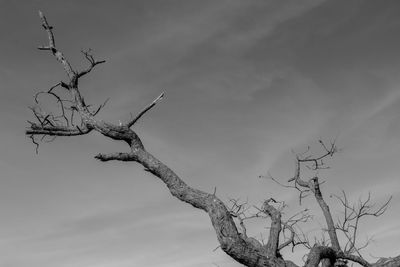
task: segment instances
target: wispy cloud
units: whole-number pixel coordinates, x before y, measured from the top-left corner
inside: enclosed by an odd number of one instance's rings
[[[1,44],[0,73],[6,91],[1,101],[0,119],[3,124],[1,144],[2,190],[0,206],[5,217],[1,222],[0,243],[2,261],[11,266],[53,267],[86,266],[212,266],[212,261],[226,267],[234,264],[222,253],[212,254],[217,242],[207,215],[172,199],[162,183],[142,171],[139,166],[117,163],[100,164],[91,158],[92,154],[105,151],[126,151],[122,144],[106,141],[99,135],[73,139],[59,139],[53,144],[44,144],[39,156],[35,156],[28,140],[23,141],[23,126],[28,116],[25,107],[35,88],[43,88],[64,77],[61,66],[50,56],[34,50],[45,38],[36,15],[37,4],[45,11],[55,28],[57,42],[75,66],[84,66],[78,50],[88,47],[94,48],[99,58],[105,57],[108,62],[81,81],[82,92],[90,103],[100,103],[111,95],[111,100],[99,118],[115,122],[128,118],[130,113],[138,111],[162,91],[166,92],[166,99],[148,114],[135,129],[144,141],[146,148],[168,164],[191,185],[210,192],[217,186],[217,195],[224,199],[231,197],[248,197],[254,205],[274,194],[285,200],[296,209],[297,199],[295,194],[256,178],[270,170],[278,177],[288,178],[292,173],[291,151],[320,138],[339,137],[339,146],[345,148],[326,175],[325,196],[345,188],[353,197],[370,190],[379,202],[388,194],[397,196],[399,132],[398,122],[399,106],[399,6],[397,1],[231,1],[97,1],[95,6],[90,2],[64,1],[2,2],[0,32],[5,38]],[[376,231],[383,249],[383,241],[398,233],[394,229],[398,215],[391,213],[383,220],[389,224]],[[372,231],[375,225],[365,224],[365,232]],[[309,207],[317,209],[310,199]],[[309,228],[321,227],[318,222]]]

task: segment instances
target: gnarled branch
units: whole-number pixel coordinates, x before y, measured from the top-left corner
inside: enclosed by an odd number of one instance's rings
[[[56,85],[67,89],[70,99],[66,101],[53,91],[54,87],[46,92],[51,95],[60,103],[62,111],[61,119],[49,113],[42,112],[40,108],[31,108],[37,122],[31,122],[26,134],[31,138],[33,143],[37,144],[33,136],[70,136],[86,134],[94,130],[111,139],[122,141],[128,144],[129,152],[122,153],[99,154],[94,157],[101,161],[131,161],[142,165],[146,170],[160,179],[166,186],[171,194],[178,199],[206,212],[210,218],[221,248],[236,261],[250,267],[292,267],[297,266],[289,261],[285,261],[280,255],[279,250],[287,247],[290,243],[294,246],[302,241],[295,241],[296,235],[293,227],[295,223],[305,220],[307,217],[296,219],[292,217],[287,222],[282,222],[280,209],[273,206],[273,198],[265,201],[261,211],[271,219],[270,235],[266,247],[248,237],[241,213],[244,208],[236,203],[236,211],[229,210],[221,200],[217,197],[215,192],[211,194],[189,186],[172,170],[146,150],[140,138],[131,128],[140,118],[163,98],[163,93],[143,109],[140,113],[125,124],[117,125],[93,118],[104,105],[94,112],[89,110],[89,106],[85,102],[78,88],[78,79],[92,71],[95,66],[106,61],[96,61],[90,51],[82,52],[89,63],[89,68],[79,72],[75,71],[61,52],[57,49],[54,38],[53,29],[48,23],[43,13],[38,12],[48,36],[49,44],[38,49],[50,51],[62,65],[69,79],[68,83],[61,82]],[[323,260],[328,259],[332,265],[337,259],[351,260],[369,267],[362,258],[341,251],[329,209],[322,196],[319,186],[318,176],[306,181],[300,177],[301,164],[307,166],[313,170],[326,168],[323,160],[337,152],[336,145],[327,146],[321,141],[324,152],[320,157],[313,157],[302,154],[297,156],[295,176],[289,181],[294,181],[294,187],[300,191],[300,196],[304,192],[312,192],[324,213],[332,246],[325,246],[317,245],[311,248],[306,264],[307,267],[315,267]],[[291,235],[280,245],[279,238],[283,231],[289,231]],[[381,267],[390,267],[393,262],[399,266],[400,258],[393,261],[376,264]],[[73,119],[74,113],[80,117],[80,126],[74,126]],[[66,108],[63,104],[68,102],[71,116],[70,122],[65,113]],[[377,210],[375,214],[379,214],[386,210],[388,202],[383,207]],[[242,232],[239,232],[234,220],[238,217]]]

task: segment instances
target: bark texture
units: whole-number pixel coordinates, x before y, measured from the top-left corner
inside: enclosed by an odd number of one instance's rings
[[[118,125],[99,120],[95,117],[102,106],[95,112],[90,110],[90,105],[86,104],[78,88],[79,79],[90,72],[98,65],[106,61],[96,61],[89,51],[83,52],[84,57],[89,61],[89,67],[81,71],[75,70],[62,53],[56,46],[52,29],[44,15],[39,12],[43,27],[48,35],[48,45],[38,48],[42,50],[49,51],[63,67],[67,75],[68,81],[59,83],[45,93],[54,94],[62,109],[61,121],[58,117],[48,114],[43,114],[36,109],[32,109],[37,121],[30,123],[26,133],[32,140],[37,145],[36,136],[72,136],[83,135],[96,131],[108,138],[125,142],[129,148],[129,152],[121,152],[106,154],[99,154],[94,157],[101,161],[132,161],[142,165],[149,172],[160,179],[166,186],[171,194],[178,199],[206,212],[209,216],[222,250],[238,262],[248,267],[269,267],[298,266],[292,262],[284,260],[279,252],[283,248],[294,243],[294,229],[282,222],[280,210],[274,207],[271,199],[265,202],[261,211],[268,215],[271,221],[268,241],[266,245],[261,245],[257,240],[247,237],[242,220],[243,232],[239,231],[234,221],[232,213],[222,201],[214,194],[209,193],[190,187],[167,166],[146,150],[140,138],[132,128],[140,118],[163,98],[163,93],[142,110],[137,116],[126,122]],[[330,266],[334,264],[340,259],[356,262],[364,266],[389,267],[400,267],[400,257],[379,260],[376,264],[370,264],[357,255],[347,254],[341,250],[329,206],[325,202],[319,187],[318,178],[314,178],[309,181],[303,181],[298,174],[292,180],[298,185],[312,191],[323,213],[326,220],[331,246],[314,245],[310,250],[305,266],[310,267],[318,266],[322,260],[328,261]],[[72,114],[70,120],[65,114],[66,108],[62,99],[52,91],[57,85],[69,95],[69,109]],[[291,238],[281,243],[282,227],[292,231]],[[79,127],[73,119],[74,114],[80,118]],[[298,160],[298,169],[302,161]]]

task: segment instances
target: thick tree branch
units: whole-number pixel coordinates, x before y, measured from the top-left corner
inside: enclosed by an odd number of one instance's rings
[[[280,211],[270,204],[268,203],[273,202],[277,203],[274,199],[270,198],[270,199],[266,200],[263,205],[262,210],[269,215],[271,219],[271,223],[268,241],[267,244],[267,251],[268,255],[273,256],[277,256],[279,244],[279,238],[281,230],[281,215]]]
[[[36,124],[31,124],[30,128],[26,130],[26,134],[29,135],[39,135],[60,136],[74,136],[83,135],[89,133],[92,129],[85,126],[81,127],[75,126],[77,127],[71,128],[60,126],[40,126]]]
[[[372,264],[365,260],[361,257],[354,255],[342,252],[343,251],[337,251],[330,247],[322,246],[314,246],[310,251],[305,266],[308,267],[312,267],[312,266],[316,267],[322,260],[327,259],[333,264],[337,259],[349,260],[353,262],[357,263],[365,267],[400,267],[400,256],[393,258],[383,258]]]
[[[330,211],[328,206],[323,198],[322,194],[320,190],[320,184],[317,176],[316,176],[308,181],[305,181],[300,177],[301,165],[302,164],[312,163],[313,164],[310,168],[315,171],[316,171],[322,168],[327,168],[323,160],[328,156],[332,157],[338,150],[336,147],[334,141],[329,148],[320,139],[320,143],[324,150],[324,152],[321,156],[315,157],[307,156],[309,155],[303,156],[309,152],[309,149],[304,153],[296,156],[296,163],[295,174],[293,178],[289,179],[289,181],[294,181],[295,185],[298,185],[303,188],[307,190],[311,190],[322,211],[326,221],[328,233],[331,243],[332,247],[337,251],[341,250],[336,231],[334,222]]]
[[[92,71],[93,68],[105,61],[96,61],[89,51],[83,53],[89,64],[88,68],[79,72],[74,71],[70,64],[64,56],[56,47],[52,28],[43,14],[39,12],[43,26],[47,33],[49,41],[48,45],[38,49],[49,50],[63,66],[69,78],[68,84],[61,82],[56,86],[62,86],[70,96],[70,100],[65,100],[52,91],[55,87],[46,92],[56,98],[61,107],[62,113],[61,117],[45,113],[39,108],[31,108],[38,122],[29,122],[30,126],[26,133],[36,145],[35,136],[70,136],[86,134],[94,130],[111,139],[122,141],[128,144],[130,151],[125,153],[98,154],[94,157],[101,161],[132,161],[142,165],[149,172],[160,179],[167,187],[171,195],[182,201],[206,212],[210,218],[221,248],[236,261],[250,267],[295,267],[294,263],[283,260],[278,251],[291,243],[295,246],[295,232],[293,228],[296,218],[293,223],[281,221],[281,211],[272,205],[273,199],[265,200],[262,211],[271,218],[271,223],[269,239],[267,245],[263,246],[254,239],[247,237],[244,219],[228,209],[215,193],[211,194],[191,187],[187,184],[167,166],[147,151],[139,137],[131,128],[140,118],[163,98],[163,93],[143,109],[140,113],[125,124],[116,125],[93,118],[104,104],[95,112],[89,110],[78,88],[78,79]],[[333,143],[330,147],[320,142],[325,151],[323,155],[314,158],[301,156],[297,157],[295,177],[290,180],[294,182],[294,187],[301,192],[313,192],[316,199],[323,211],[327,224],[332,247],[322,246],[315,246],[311,248],[306,264],[307,267],[316,267],[323,260],[328,259],[331,266],[338,259],[351,260],[367,267],[371,267],[362,258],[341,251],[329,209],[322,196],[317,177],[305,182],[300,176],[301,165],[311,164],[311,169],[317,170],[325,167],[323,160],[337,151]],[[378,267],[399,267],[400,258],[372,264]],[[291,234],[286,241],[279,245],[280,233],[285,238],[285,231],[289,230]],[[73,119],[74,114],[79,114],[81,126],[74,126]],[[239,232],[233,219],[237,216],[243,233]],[[377,214],[383,213],[386,209],[388,203],[382,208],[377,210]],[[71,110],[71,121],[67,120],[66,110]],[[62,103],[69,103],[68,109]]]
[[[314,246],[310,251],[307,258],[305,265],[305,267],[317,267],[319,264],[323,259],[328,259],[330,262],[332,266],[335,261],[337,256],[336,255],[336,251],[333,249],[329,247],[321,246]]]
[[[103,154],[99,154],[94,157],[99,160],[104,162],[107,161],[117,160],[120,161],[136,161],[136,156],[132,153],[127,153],[115,152],[117,153]]]
[[[318,177],[314,177],[311,181],[312,181],[312,187],[310,188],[314,194],[315,197],[322,211],[326,221],[328,232],[332,246],[336,251],[340,251],[341,250],[337,235],[335,226],[329,207],[324,200],[321,193],[318,180]]]
[[[150,172],[162,180],[166,184],[171,194],[182,201],[207,212],[210,218],[220,244],[222,249],[229,255],[239,262],[248,266],[284,266],[284,261],[274,258],[269,257],[265,252],[258,247],[242,238],[237,229],[230,213],[221,200],[217,198],[214,194],[210,194],[190,187],[179,178],[173,171],[149,153],[143,149],[136,149],[133,153],[134,156],[126,156],[130,158],[144,166],[146,170]],[[106,159],[116,159],[121,156],[118,154],[95,156],[101,160]]]

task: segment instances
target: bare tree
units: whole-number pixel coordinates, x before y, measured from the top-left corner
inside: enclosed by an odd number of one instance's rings
[[[292,262],[284,259],[280,252],[283,248],[301,245],[309,249],[304,266],[314,267],[321,263],[326,266],[345,265],[348,260],[366,267],[373,266],[400,266],[400,256],[388,259],[381,259],[375,263],[369,263],[362,256],[360,251],[366,244],[358,244],[357,238],[360,219],[369,216],[379,216],[385,212],[388,206],[390,199],[379,207],[374,207],[370,201],[370,196],[356,205],[350,204],[344,191],[337,199],[343,205],[344,215],[335,223],[330,210],[322,195],[317,174],[310,179],[304,179],[301,172],[304,167],[316,171],[326,167],[324,161],[338,152],[335,143],[328,145],[321,141],[322,155],[314,157],[307,152],[296,155],[295,175],[283,186],[294,189],[298,192],[300,201],[308,195],[313,195],[320,207],[326,222],[326,228],[329,238],[311,242],[306,234],[302,233],[300,224],[307,223],[311,216],[306,208],[286,219],[282,219],[282,210],[286,207],[284,203],[271,198],[265,201],[261,207],[251,207],[245,202],[233,199],[227,206],[213,193],[208,193],[189,186],[167,166],[147,151],[141,140],[132,128],[140,118],[163,98],[163,93],[148,105],[137,115],[125,122],[117,125],[97,119],[96,116],[107,102],[94,109],[86,103],[78,87],[80,78],[91,72],[96,66],[105,62],[104,60],[96,60],[91,51],[81,51],[89,66],[83,70],[75,70],[56,45],[53,31],[45,16],[39,12],[43,27],[48,37],[48,44],[38,49],[51,52],[66,71],[68,80],[59,82],[46,91],[35,94],[35,106],[31,107],[36,121],[30,121],[26,134],[38,148],[40,141],[52,141],[59,136],[74,136],[83,135],[96,131],[109,138],[125,142],[130,147],[129,152],[119,152],[108,154],[99,154],[94,157],[101,161],[131,161],[139,163],[148,171],[163,181],[172,195],[180,200],[206,212],[210,218],[221,249],[238,262],[244,265],[253,267],[298,266]],[[256,218],[270,219],[268,239],[265,243],[247,235],[245,221]],[[44,111],[38,99],[44,94],[54,98],[59,108],[57,114]],[[344,244],[339,243],[338,232],[344,235]],[[280,182],[271,177],[274,181]]]

